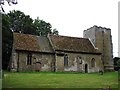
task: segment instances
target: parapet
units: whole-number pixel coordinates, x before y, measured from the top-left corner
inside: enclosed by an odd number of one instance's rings
[[[112,30],[109,28],[103,27],[95,25],[91,27],[86,30],[84,30],[84,32],[87,31],[92,30],[94,27],[94,31],[96,29],[103,31],[104,30]]]

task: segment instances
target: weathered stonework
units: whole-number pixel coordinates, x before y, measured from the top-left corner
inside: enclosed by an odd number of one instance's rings
[[[67,63],[69,63],[67,68],[63,69],[66,71],[73,71],[82,72],[86,72],[85,69],[85,63],[87,66],[87,71],[88,73],[93,72],[99,72],[99,70],[103,70],[103,66],[101,60],[101,55],[86,54],[83,54],[79,53],[81,54],[75,53],[67,53],[69,58],[68,57],[69,62]],[[91,67],[91,61],[93,57],[95,60],[95,67]],[[81,57],[82,63],[81,60],[80,62],[78,58]]]
[[[53,70],[52,65],[54,59],[55,59],[53,54],[48,54],[36,53],[32,53],[32,61],[31,65],[27,65],[27,58],[28,52],[25,52],[21,51],[23,52],[18,52],[14,53],[15,55],[13,59],[14,59],[12,64],[12,68],[15,68],[12,70],[19,71],[38,71],[36,70],[41,71],[53,71],[52,68]]]
[[[25,72],[30,71],[35,71],[58,72],[74,72],[89,73],[102,71],[107,70],[111,70],[113,69],[112,54],[112,42],[111,33],[110,29],[103,28],[94,26],[94,27],[84,31],[84,38],[72,37],[56,35],[48,35],[47,37],[37,36],[25,34],[14,33],[14,41],[12,54],[12,58],[10,66],[11,71]]]
[[[113,70],[113,48],[112,41],[111,30],[108,28],[106,28],[94,26],[86,30],[84,30],[84,36],[83,34],[84,38],[90,38],[91,40],[94,44],[97,49],[98,47],[98,49],[102,54],[102,59],[105,71],[106,70]]]

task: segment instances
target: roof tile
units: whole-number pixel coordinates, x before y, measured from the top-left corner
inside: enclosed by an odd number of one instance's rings
[[[85,38],[72,37],[56,35],[51,35],[50,33],[49,38],[51,39],[54,49],[57,50],[69,51],[78,52],[91,52],[96,53],[97,52],[95,48],[93,46],[89,39]]]
[[[14,39],[14,46],[16,50],[23,50],[30,51],[45,52],[53,52],[52,47],[51,47],[47,37],[42,37],[33,35],[25,34],[17,33],[13,33]]]

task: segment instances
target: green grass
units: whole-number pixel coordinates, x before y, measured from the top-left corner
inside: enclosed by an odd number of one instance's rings
[[[107,72],[102,75],[101,75],[98,73],[93,73],[89,74],[83,73],[64,73],[60,72],[56,73],[50,72],[40,72],[18,73],[5,72],[4,74],[3,83],[2,81],[3,85],[3,88],[105,88],[109,86],[112,88],[118,88],[118,72]]]

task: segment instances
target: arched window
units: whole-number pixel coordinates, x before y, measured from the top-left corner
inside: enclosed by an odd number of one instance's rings
[[[96,59],[92,58],[91,63],[91,67],[95,67],[95,60]]]
[[[65,67],[68,66],[68,57],[67,53],[64,57],[64,65]]]

